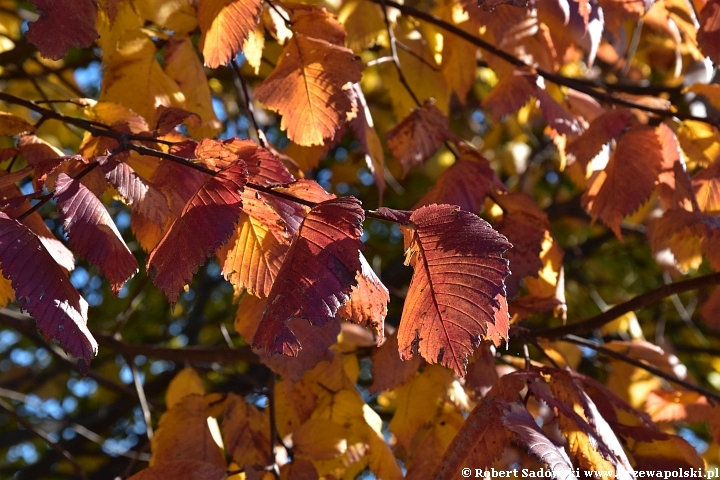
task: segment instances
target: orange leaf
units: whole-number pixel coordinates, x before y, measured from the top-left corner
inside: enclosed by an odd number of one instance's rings
[[[392,153],[400,162],[403,168],[402,177],[406,176],[410,169],[423,163],[429,159],[445,141],[449,127],[447,118],[435,105],[434,100],[430,99],[421,107],[417,108],[398,125],[386,133],[388,147]]]
[[[449,205],[431,205],[417,210],[409,217],[413,227],[411,245],[406,254],[406,263],[413,263],[414,273],[405,302],[398,335],[401,356],[407,360],[417,351],[428,363],[438,363],[454,369],[459,376],[464,376],[467,358],[479,344],[481,338],[493,336],[492,340],[499,344],[501,338],[507,338],[507,313],[504,280],[509,273],[508,262],[500,255],[512,246],[506,238],[492,229],[488,223],[473,214]]]
[[[353,286],[350,298],[346,304],[339,308],[337,315],[341,318],[363,326],[372,330],[379,346],[382,342],[384,337],[384,321],[387,314],[387,307],[389,300],[389,293],[387,289],[381,282],[363,255],[360,254],[361,269],[356,274],[357,287]]]
[[[259,19],[262,4],[262,0],[199,0],[198,7],[198,19],[201,32],[199,47],[202,51],[207,67],[216,68],[232,60],[240,51],[244,42],[255,28]]]
[[[633,116],[631,111],[626,109],[616,109],[604,113],[592,121],[589,127],[584,134],[568,144],[567,149],[567,156],[580,163],[584,170],[592,159],[599,154],[605,144],[616,138],[628,127]]]
[[[596,173],[582,199],[583,205],[589,212],[593,219],[601,218],[605,224],[611,228],[618,238],[622,239],[620,226],[624,217],[638,209],[652,194],[663,164],[663,146],[656,129],[646,126],[636,126],[620,137],[614,152],[605,169]]]
[[[423,361],[421,357],[415,356],[404,362],[398,354],[398,338],[396,334],[388,336],[383,344],[376,350],[372,351],[372,369],[373,383],[369,386],[369,391],[374,394],[386,390],[394,389],[409,381],[418,370]]]
[[[286,130],[290,139],[302,146],[321,145],[330,138],[346,123],[347,115],[355,108],[345,87],[349,83],[357,83],[360,79],[364,64],[349,49],[333,44],[321,39],[308,37],[302,34],[295,34],[284,49],[278,66],[255,91],[255,98],[269,109],[277,111],[282,115],[281,129]]]
[[[490,93],[483,101],[483,108],[489,110],[493,118],[497,121],[501,120],[505,116],[516,112],[528,102],[535,93],[537,87],[532,76],[524,72],[514,71],[510,74],[500,79],[497,84]]]

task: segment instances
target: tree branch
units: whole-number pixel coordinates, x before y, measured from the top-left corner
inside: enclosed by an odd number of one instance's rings
[[[607,356],[612,357],[642,369],[659,377],[682,386],[687,389],[704,395],[706,398],[714,400],[716,403],[720,403],[720,394],[709,390],[703,387],[689,382],[667,373],[653,366],[639,360],[637,360],[621,353],[596,344],[591,341],[572,335],[567,335],[562,338],[563,341],[590,348]]]
[[[697,289],[707,286],[720,284],[720,273],[716,272],[688,280],[667,284],[639,295],[623,303],[619,304],[596,316],[574,323],[558,327],[535,330],[530,330],[527,334],[552,340],[571,334],[580,335],[590,333],[594,330],[629,312],[634,311],[673,295]]]
[[[663,117],[675,117],[682,120],[692,120],[704,123],[720,128],[720,119],[714,119],[687,114],[666,109],[651,107],[618,97],[607,92],[599,92],[584,82],[538,68],[528,64],[511,54],[494,46],[490,43],[485,41],[434,15],[423,11],[409,5],[399,4],[392,0],[369,0],[379,5],[393,7],[405,14],[427,22],[436,26],[463,39],[521,69],[534,73],[556,84],[577,90],[601,101],[630,108],[637,109]]]

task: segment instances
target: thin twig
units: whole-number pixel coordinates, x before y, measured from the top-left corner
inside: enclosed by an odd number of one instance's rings
[[[11,405],[0,398],[0,408],[15,419],[20,424],[26,429],[44,440],[50,447],[61,455],[72,464],[78,477],[87,480],[88,477],[82,468],[70,452],[69,452],[58,443],[54,441],[43,431],[37,428],[16,412]]]
[[[395,8],[405,14],[427,22],[453,34],[519,68],[539,75],[553,83],[573,89],[586,94],[601,101],[630,108],[634,108],[663,117],[675,117],[682,120],[692,120],[704,123],[720,128],[720,119],[701,117],[661,108],[652,107],[621,98],[605,92],[599,92],[585,83],[562,75],[550,72],[528,64],[511,54],[454,25],[447,22],[437,16],[423,11],[410,5],[404,5],[391,0],[369,0],[374,3]]]
[[[574,335],[565,335],[562,340],[578,345],[590,348],[607,356],[612,357],[642,369],[659,377],[682,386],[687,389],[694,391],[703,395],[710,400],[711,399],[716,402],[720,402],[720,394],[709,390],[703,387],[689,382],[667,373],[656,367],[630,357],[621,353],[596,344],[593,342]]]
[[[530,335],[537,338],[557,339],[569,334],[574,334],[578,335],[587,334],[600,327],[629,312],[634,311],[673,295],[713,285],[720,285],[720,273],[716,272],[684,281],[663,285],[653,290],[648,291],[627,301],[617,305],[598,315],[581,321],[562,326],[531,331]]]
[[[152,426],[152,419],[150,410],[138,370],[133,358],[125,357],[125,361],[130,368],[132,373],[134,383],[143,415],[143,417],[146,427],[146,432],[148,440],[152,441],[154,434]]]
[[[242,100],[248,117],[254,128],[256,136],[258,142],[263,148],[267,147],[263,137],[260,133],[260,129],[255,116],[254,105],[250,98],[247,83],[239,68],[236,61],[230,63],[234,74],[233,79],[238,99],[238,100]]]
[[[390,40],[391,54],[394,64],[396,68],[399,80],[419,108],[422,104],[408,83],[401,68],[400,62],[397,49],[397,42],[387,11],[386,4],[386,0],[381,0],[382,10],[388,36]]]

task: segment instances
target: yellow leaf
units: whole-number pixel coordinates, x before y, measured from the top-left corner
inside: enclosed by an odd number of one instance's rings
[[[720,109],[720,85],[714,84],[706,84],[696,83],[685,89],[685,92],[692,92],[703,96],[707,98],[708,102],[716,109]]]
[[[136,12],[132,2],[123,1],[118,3],[117,13],[113,21],[110,20],[104,10],[100,10],[96,27],[100,36],[97,41],[103,53],[102,63],[106,66],[110,63],[113,57],[116,53],[116,49],[121,38],[129,31],[143,27],[144,21]]]
[[[134,0],[135,9],[144,18],[151,21],[159,26],[172,31],[177,35],[187,34],[193,31],[197,26],[198,22],[195,13],[195,8],[192,0]]]
[[[11,281],[3,276],[1,271],[0,273],[0,307],[4,307],[6,306],[15,299],[14,292],[11,285]]]
[[[156,107],[160,105],[185,108],[185,98],[177,83],[173,80],[162,70],[155,57],[156,49],[151,39],[141,30],[136,29],[128,32],[119,40],[117,50],[109,64],[104,75],[99,100],[119,103],[131,109],[146,119],[154,119]]]
[[[255,91],[256,99],[266,107],[282,114],[281,129],[286,130],[289,138],[296,143],[304,146],[321,145],[325,143],[325,139],[332,138],[347,119],[347,115],[354,109],[346,88],[347,83],[355,83],[360,80],[363,64],[349,49],[329,43],[328,41],[299,34],[295,34],[285,47],[277,67]]]
[[[260,68],[262,61],[262,56],[265,44],[265,33],[261,23],[259,24],[256,29],[249,34],[243,45],[243,49],[242,50],[249,65],[253,67],[255,75],[259,75]]]
[[[677,138],[683,151],[687,157],[687,164],[690,171],[697,167],[705,167],[713,163],[720,153],[720,132],[714,127],[705,123],[689,120],[685,120],[679,127],[677,131]]]
[[[438,109],[445,114],[448,110],[449,91],[442,73],[425,41],[420,39],[402,38],[402,42],[410,49],[412,53],[408,52],[403,49],[398,49],[398,55],[404,75],[410,87],[421,102],[434,98]],[[389,92],[395,115],[398,120],[406,117],[417,105],[400,81],[398,76],[396,67],[390,61],[380,65],[380,71],[385,89]]]
[[[205,389],[202,380],[196,371],[191,367],[186,367],[176,375],[170,383],[166,392],[166,405],[171,408],[181,401],[185,397],[192,394],[205,395]]]
[[[194,47],[189,37],[181,38],[176,37],[169,42],[166,58],[165,71],[170,78],[176,82],[185,98],[185,109],[199,115],[202,121],[200,126],[188,125],[188,131],[193,138],[198,139],[209,137],[214,137],[222,130],[222,125],[216,115],[212,106],[212,100],[207,78]]]
[[[347,33],[346,45],[357,53],[361,52],[371,45],[376,44],[387,45],[387,37],[386,28],[382,12],[379,5],[359,0],[351,0],[344,3],[338,15],[338,19],[346,29]]]
[[[330,420],[316,418],[309,420],[300,426],[293,434],[293,447],[299,453],[307,455],[316,460],[326,460],[331,459],[343,454],[347,449],[347,443],[345,429],[341,426]]]
[[[430,365],[423,372],[404,385],[397,389],[397,408],[389,426],[390,431],[397,437],[399,442],[406,448],[410,448],[413,437],[419,428],[426,423],[431,423],[438,414],[442,412],[442,406],[447,389],[453,379],[452,371],[438,365]]]
[[[238,305],[234,322],[234,326],[237,333],[241,335],[246,343],[250,343],[254,335],[261,318],[263,312],[267,303],[267,299],[262,299],[248,293],[242,296]]]

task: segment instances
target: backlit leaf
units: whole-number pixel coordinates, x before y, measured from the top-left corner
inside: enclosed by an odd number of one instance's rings
[[[363,66],[362,62],[348,49],[318,38],[314,38],[298,33],[293,36],[285,47],[278,66],[255,91],[255,98],[269,109],[279,112],[282,117],[281,129],[286,130],[289,138],[298,144],[303,146],[322,145],[327,138],[332,138],[340,127],[345,123],[347,114],[354,109],[346,88],[347,83],[359,82]]]
[[[401,359],[398,350],[398,339],[396,334],[387,336],[384,343],[377,349],[372,352],[373,359],[372,368],[373,383],[370,385],[369,390],[372,394],[388,390],[394,389],[409,381],[418,370],[423,361],[420,356],[414,356],[405,361]]]
[[[111,284],[116,296],[124,283],[138,271],[137,261],[124,242],[111,217],[100,200],[81,183],[61,172],[56,182],[56,189],[53,195],[57,202],[58,208],[64,223],[64,229],[67,233],[71,247],[89,262],[98,267]]]
[[[288,320],[295,318],[305,319],[314,326],[325,326],[336,314],[339,307],[346,303],[350,296],[352,287],[357,285],[356,274],[361,268],[358,251],[362,248],[360,238],[364,213],[356,199],[350,197],[325,201],[310,210],[292,243],[268,298],[268,304],[252,344],[264,348],[268,352],[296,356],[302,345],[287,324]]]
[[[6,112],[0,112],[0,136],[12,136],[20,134],[31,133],[35,131],[35,127],[22,118],[16,116]]]
[[[152,440],[152,457],[150,461],[150,466],[159,466],[166,463],[182,460],[193,460],[206,462],[215,466],[224,468],[226,464],[222,451],[213,439],[208,424],[205,398],[201,395],[193,394],[184,397],[162,415],[157,429]]]
[[[247,178],[247,166],[240,159],[237,163],[221,171],[215,177],[207,177],[205,182],[186,204],[179,218],[175,221],[159,243],[148,256],[147,269],[154,282],[165,294],[172,303],[176,303],[180,289],[189,282],[197,268],[229,238],[238,220],[241,204],[241,195]]]
[[[34,22],[30,22],[26,36],[28,40],[37,46],[43,56],[56,60],[66,55],[70,47],[90,47],[98,36],[95,26],[97,11],[97,4],[91,0],[70,0],[66,1],[48,0],[32,0],[40,14],[40,18]]]
[[[233,60],[240,51],[244,41],[255,27],[259,18],[262,2],[255,0],[250,1],[240,0],[200,0],[198,6],[198,16],[200,27],[202,33],[199,46],[205,58],[205,64],[211,68],[216,68]]]
[[[507,312],[504,279],[509,273],[508,262],[500,255],[512,246],[506,238],[495,231],[483,220],[473,214],[449,205],[432,205],[416,210],[409,219],[413,225],[411,246],[406,254],[406,262],[412,262],[414,273],[408,292],[398,334],[401,356],[407,360],[415,351],[430,363],[438,363],[454,369],[459,376],[464,376],[467,358],[479,344],[482,337],[498,332],[500,337],[507,338]],[[492,338],[498,344],[501,338]]]
[[[164,462],[160,465],[152,466],[141,471],[130,477],[129,480],[164,480],[171,477],[175,480],[222,480],[227,478],[226,471],[226,467],[199,460],[191,460],[182,459]]]
[[[636,126],[620,137],[613,154],[604,170],[596,172],[594,177],[590,181],[590,186],[582,197],[583,204],[594,220],[600,218],[611,228],[618,238],[622,239],[620,226],[624,217],[638,209],[651,195],[662,168],[662,159],[663,147],[656,129],[646,126]]]
[[[21,224],[0,211],[0,267],[4,276],[10,279],[19,305],[35,317],[38,327],[46,338],[59,341],[64,350],[88,364],[97,352],[97,343],[87,328],[87,303],[72,285],[65,273],[47,251],[35,234]]]
[[[226,401],[222,424],[224,445],[234,461],[240,464],[256,464],[263,465],[272,463],[270,443],[270,424],[267,409],[263,411],[258,410],[255,406],[247,403],[242,397],[231,393]]]
[[[387,289],[381,282],[363,255],[360,253],[360,260],[361,268],[356,275],[357,286],[353,286],[350,298],[345,305],[339,308],[338,317],[366,327],[373,331],[379,345],[384,340],[384,321],[387,314],[387,307],[389,300],[389,293]]]
[[[632,111],[625,109],[616,109],[604,113],[592,121],[589,127],[585,133],[567,145],[567,153],[568,157],[580,163],[584,170],[592,159],[601,152],[603,146],[620,135],[629,125],[632,118]]]
[[[386,133],[388,147],[393,154],[400,162],[403,168],[403,178],[414,167],[422,164],[430,158],[444,142],[448,131],[448,119],[435,105],[434,100],[427,100],[423,106],[415,109],[398,125]]]

